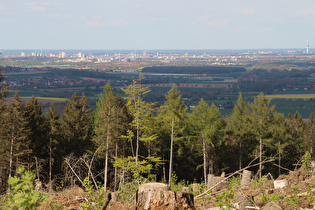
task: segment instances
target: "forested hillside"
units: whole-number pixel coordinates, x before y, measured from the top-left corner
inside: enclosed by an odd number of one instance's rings
[[[241,93],[232,113],[226,118],[221,117],[219,108],[212,104],[207,104],[202,98],[196,107],[189,113],[175,84],[165,95],[165,103],[156,109],[153,103],[148,103],[142,99],[151,89],[141,84],[141,74],[138,80],[134,80],[132,84],[124,88],[125,98],[114,92],[108,83],[99,97],[96,109],[92,110],[84,93],[80,96],[76,93],[69,99],[67,105],[59,116],[56,112],[52,104],[47,113],[43,113],[38,100],[34,97],[24,105],[18,93],[9,98],[0,99],[0,189],[2,194],[10,190],[7,180],[17,174],[20,165],[24,165],[26,169],[35,172],[38,180],[49,190],[56,190],[62,186],[83,185],[84,178],[88,177],[96,185],[98,181],[108,190],[114,191],[121,187],[123,183],[130,182],[135,178],[146,177],[156,181],[169,182],[172,177],[176,176],[179,180],[205,182],[205,177],[208,173],[217,174],[233,172],[247,165],[254,159],[256,163],[269,158],[276,158],[276,163],[283,168],[291,169],[307,151],[313,156],[315,129],[315,121],[313,113],[307,121],[303,121],[299,113],[287,116],[276,112],[262,93],[255,97],[253,103],[246,103],[243,99]],[[282,171],[272,163],[254,168],[257,177],[269,172],[276,176],[287,171]]]

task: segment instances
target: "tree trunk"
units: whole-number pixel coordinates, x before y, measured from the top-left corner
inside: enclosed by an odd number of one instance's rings
[[[262,162],[261,164],[262,160],[262,139],[260,136],[260,146],[259,151],[260,149],[259,156],[259,177],[261,180],[262,174]]]
[[[135,161],[137,166],[138,161],[138,157],[139,145],[139,131],[140,133],[139,128],[139,115],[138,117],[139,113],[139,102],[140,98],[138,95],[138,101],[136,109],[137,111],[137,117],[136,115],[137,119],[137,131],[136,136],[137,134],[136,139],[136,156]]]
[[[239,152],[239,169],[242,169],[242,142],[240,141],[242,141],[240,136]]]
[[[50,144],[49,151],[49,190],[48,188],[50,194],[52,191],[52,148]]]
[[[168,186],[170,187],[172,175],[172,166],[173,152],[173,148],[174,132],[174,118],[172,118],[172,124],[171,128],[172,128],[171,134],[171,138],[170,153],[170,160],[169,171],[169,175]]]
[[[115,167],[115,171],[114,174],[115,172],[114,179],[114,192],[116,190],[117,184],[116,185],[117,179],[117,167]],[[118,155],[118,153],[117,155],[118,151],[118,145],[116,141],[115,154],[116,159]]]
[[[281,166],[281,159],[280,146],[280,140],[279,142],[279,163],[278,161],[279,166]],[[279,177],[281,174],[281,167],[278,167],[279,169]]]
[[[203,152],[204,166],[204,181],[206,185],[207,183],[207,177],[206,162],[206,149],[204,137],[204,129],[202,133],[203,139]]]
[[[166,181],[166,173],[165,164],[163,164],[163,176],[165,183]],[[164,161],[164,153],[163,155],[163,163]]]
[[[9,174],[8,179],[10,179],[12,175],[13,159],[13,149],[14,143],[13,132],[12,130],[11,142],[10,146],[10,150],[9,165]],[[7,190],[9,194],[11,191],[11,187],[12,186],[8,185],[8,189]]]
[[[106,146],[105,161],[104,177],[104,192],[106,192],[107,188],[107,179],[108,163],[108,155],[109,139],[109,128],[107,131]]]

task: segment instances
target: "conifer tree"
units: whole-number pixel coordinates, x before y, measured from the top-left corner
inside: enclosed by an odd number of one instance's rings
[[[152,133],[152,128],[148,126],[151,119],[153,119],[152,110],[153,112],[153,104],[145,102],[142,98],[143,95],[150,92],[149,88],[142,85],[141,82],[143,77],[141,73],[138,80],[133,80],[133,83],[124,89],[122,89],[127,96],[127,106],[131,113],[133,117],[133,121],[131,122],[131,126],[135,129],[136,133],[135,138],[136,136],[136,150],[134,155],[136,164],[137,166],[138,161],[140,141],[146,142],[156,140],[156,135]],[[132,139],[131,135],[135,135],[129,131],[128,139]]]
[[[202,142],[203,157],[204,179],[205,184],[207,180],[207,155],[208,157],[206,150],[208,144],[210,148],[209,154],[211,157],[209,162],[213,162],[214,144],[215,144],[214,140],[219,136],[218,133],[222,126],[221,125],[220,113],[218,108],[213,104],[210,106],[203,100],[205,99],[201,99],[198,105],[193,110],[193,114],[196,127],[195,129],[198,133],[196,134],[201,138]]]
[[[32,151],[30,148],[30,142],[28,141],[28,137],[30,133],[29,129],[27,129],[27,120],[25,116],[24,109],[21,98],[17,92],[16,92],[9,101],[6,105],[4,120],[4,127],[2,128],[4,132],[1,138],[4,140],[8,141],[9,147],[9,168],[8,179],[13,175],[14,163],[15,160],[15,169],[17,170],[19,165],[24,164],[28,164],[29,159],[29,155]],[[7,190],[10,191],[10,185]]]
[[[0,146],[0,191],[1,195],[6,189],[6,185],[9,172],[8,167],[9,169],[9,160],[8,162],[10,155],[10,143],[7,128],[8,130],[8,122],[9,118],[8,117],[9,113],[7,109],[7,104],[2,100],[0,100]]]
[[[65,108],[61,114],[60,118],[61,138],[61,142],[63,150],[63,155],[68,155],[72,153],[75,156],[80,156],[91,146],[92,130],[92,126],[93,124],[91,116],[91,111],[89,107],[87,99],[83,92],[81,99],[76,92],[69,100]]]
[[[274,140],[274,143],[273,148],[272,147],[270,148],[275,150],[278,152],[278,164],[280,167],[278,167],[278,174],[280,177],[281,173],[281,161],[283,152],[283,150],[288,144],[288,142],[286,141],[288,133],[289,133],[288,128],[288,126],[285,118],[283,114],[281,113],[276,113],[275,112],[274,117],[272,132]]]
[[[315,137],[315,120],[314,115],[315,114],[311,113],[309,119],[306,124],[305,131],[305,144],[304,144],[306,152],[307,151],[309,151],[309,152],[313,158],[314,156],[313,152],[314,154]]]
[[[239,147],[239,167],[241,170],[242,166],[242,156],[243,152],[242,143],[244,139],[246,134],[248,133],[249,111],[244,101],[241,93],[239,93],[239,96],[236,104],[234,107],[233,111],[228,118],[228,122],[229,128],[232,132],[232,134],[236,139],[236,143],[238,143]]]
[[[250,112],[249,122],[249,127],[256,137],[259,142],[259,176],[261,179],[262,173],[262,163],[261,165],[262,160],[263,146],[266,142],[272,135],[272,130],[270,129],[272,126],[273,117],[274,113],[275,105],[271,106],[270,104],[270,100],[266,100],[264,93],[260,93],[257,97],[254,98],[254,102],[249,104]]]
[[[46,148],[48,143],[47,132],[47,125],[44,117],[42,111],[40,104],[37,99],[33,96],[26,104],[24,110],[25,108],[25,116],[27,120],[27,127],[30,131],[29,140],[31,142],[30,146],[32,150],[35,157],[44,158],[45,158],[46,154],[47,154],[45,150],[42,148]]]
[[[128,123],[128,122],[125,110],[125,105],[119,95],[113,92],[113,90],[109,83],[105,85],[102,93],[99,96],[99,100],[97,103],[97,107],[95,111],[94,124],[95,138],[94,138],[98,145],[104,145],[105,150],[104,173],[104,189],[106,192],[107,186],[107,179],[109,156],[109,150],[110,144],[116,143],[117,148],[117,139],[119,139],[121,134],[123,133],[122,129],[124,124]]]
[[[290,113],[288,116],[288,121],[287,123],[288,127],[288,131],[286,137],[286,145],[285,145],[283,157],[285,165],[284,166],[288,168],[292,168],[293,164],[298,160],[293,159],[292,157],[300,158],[300,157],[304,155],[305,149],[304,145],[305,141],[305,134],[304,134],[306,127],[306,125],[298,111],[292,116]]]
[[[173,84],[171,89],[167,92],[166,97],[167,101],[166,102],[166,116],[168,116],[166,120],[170,121],[171,127],[171,136],[170,153],[169,172],[168,183],[170,186],[171,176],[172,178],[173,162],[173,146],[175,134],[176,131],[174,131],[175,126],[184,121],[184,116],[187,110],[187,109],[182,100],[181,101],[181,96],[175,84]]]
[[[3,75],[4,72],[2,66],[0,66],[0,101],[4,96],[5,98],[8,94],[7,88],[8,86],[6,82],[5,84],[4,80],[7,78]]]
[[[46,118],[48,126],[48,133],[49,143],[48,147],[49,155],[49,190],[51,193],[52,189],[52,168],[57,159],[55,152],[58,148],[59,140],[60,140],[60,136],[59,131],[60,133],[60,127],[59,118],[57,113],[55,109],[53,104],[51,104],[48,111],[46,115]]]

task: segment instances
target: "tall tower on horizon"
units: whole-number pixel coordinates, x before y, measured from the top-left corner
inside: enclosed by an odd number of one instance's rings
[[[308,55],[309,51],[309,40],[307,40],[307,45],[306,52]]]

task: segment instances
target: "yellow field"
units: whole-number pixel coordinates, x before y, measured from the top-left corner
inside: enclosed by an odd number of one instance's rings
[[[315,98],[315,94],[280,94],[278,95],[265,95],[266,98],[273,99],[310,99]]]
[[[66,101],[69,99],[65,98],[61,98],[47,97],[36,97],[36,99],[41,100],[57,101],[63,101],[61,102]],[[29,99],[33,97],[31,97],[22,97],[20,98]]]

